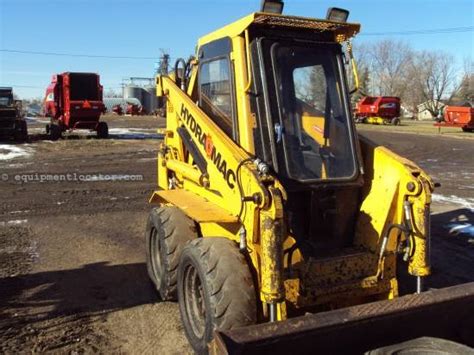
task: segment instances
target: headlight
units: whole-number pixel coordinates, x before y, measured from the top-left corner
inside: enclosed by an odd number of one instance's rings
[[[340,22],[347,22],[348,17],[349,15],[349,11],[345,9],[332,7],[333,8],[329,8],[327,14],[326,19],[331,21]]]
[[[267,13],[282,14],[284,5],[283,1],[279,0],[275,0],[271,1],[262,0],[261,5],[261,12]]]

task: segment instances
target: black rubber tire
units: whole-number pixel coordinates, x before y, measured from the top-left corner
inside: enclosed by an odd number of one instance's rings
[[[465,127],[462,127],[462,131],[465,132],[474,132],[474,129]]]
[[[161,299],[166,301],[173,300],[177,300],[177,271],[181,253],[185,245],[190,241],[198,237],[194,221],[187,217],[179,208],[170,206],[162,206],[151,211],[149,216],[146,229],[147,263],[148,274],[160,295]]]
[[[391,124],[396,126],[400,125],[400,119],[397,117],[396,117],[391,120]]]
[[[186,246],[182,253],[178,270],[178,298],[181,317],[187,339],[197,354],[207,354],[208,350],[207,345],[211,340],[215,329],[225,330],[255,324],[257,317],[256,293],[250,270],[245,257],[239,251],[236,243],[226,238],[211,238],[200,238],[193,241]]]
[[[97,137],[100,139],[107,139],[109,135],[108,126],[106,122],[99,122],[97,126]]]
[[[18,122],[17,121],[14,137],[15,141],[20,142],[26,142],[28,139],[28,134],[27,125],[26,121],[22,120]]]
[[[51,124],[50,127],[50,138],[52,141],[56,141],[60,139],[62,135],[62,129],[59,125],[55,124]]]
[[[472,349],[465,345],[439,338],[427,337],[422,337],[400,343],[372,350],[365,353],[367,355],[399,355],[403,354],[412,355],[418,354],[422,355],[429,354],[433,355],[438,354],[442,355],[447,354],[472,354]]]

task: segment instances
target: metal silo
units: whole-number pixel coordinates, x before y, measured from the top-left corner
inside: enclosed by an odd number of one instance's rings
[[[149,101],[148,104],[148,112],[151,113],[155,111],[158,107],[158,99],[156,95],[156,87],[154,86],[149,86],[144,88],[147,93]]]
[[[123,95],[125,99],[134,98],[139,100],[142,105],[143,105],[143,88],[139,86],[129,85],[123,87]]]
[[[147,114],[150,112],[150,100],[149,93],[144,89],[146,88],[142,88],[142,105],[144,109]]]

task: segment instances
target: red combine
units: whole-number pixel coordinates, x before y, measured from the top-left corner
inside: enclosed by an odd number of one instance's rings
[[[396,97],[382,96],[373,97],[367,96],[362,98],[356,105],[355,114],[356,123],[388,124],[396,125],[400,124],[400,109],[401,105],[400,98]]]
[[[444,110],[444,121],[435,123],[435,126],[442,127],[460,127],[465,132],[474,132],[474,108],[470,107],[452,106],[446,106]]]
[[[47,87],[44,108],[45,115],[50,118],[50,123],[46,128],[47,132],[50,136],[51,140],[57,140],[61,137],[63,132],[78,129],[86,129],[97,132],[98,138],[108,138],[108,128],[107,123],[98,121],[105,108],[103,101],[103,88],[100,84],[100,78],[98,74],[90,73],[77,73],[67,72],[61,74],[53,75],[51,84]]]

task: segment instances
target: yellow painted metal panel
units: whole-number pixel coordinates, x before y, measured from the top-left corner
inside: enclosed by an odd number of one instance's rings
[[[253,13],[232,23],[205,36],[200,39],[197,45],[201,46],[205,44],[224,37],[233,37],[241,35],[247,29],[252,25],[263,27],[274,27],[298,29],[316,32],[334,32],[334,41],[341,42],[355,36],[360,30],[360,25],[352,23],[343,23],[304,17],[292,16],[264,13]]]
[[[178,189],[172,190],[155,191],[151,200],[151,202],[168,202],[178,207],[187,215],[198,223],[205,222],[211,222],[232,223],[237,222],[237,217],[230,214],[224,209],[194,193],[183,189]]]
[[[234,77],[235,77],[236,92],[242,94],[236,95],[239,138],[241,147],[251,154],[255,153],[253,137],[253,131],[256,125],[255,118],[252,118],[248,93],[245,91],[249,81],[249,74],[247,71],[248,65],[247,64],[248,57],[246,51],[250,50],[246,46],[245,39],[241,36],[233,38],[233,51],[235,59],[233,62],[235,71]]]

